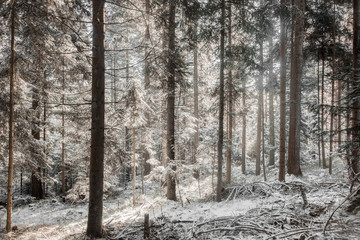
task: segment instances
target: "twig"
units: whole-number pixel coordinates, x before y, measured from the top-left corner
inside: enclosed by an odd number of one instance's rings
[[[359,185],[356,190],[355,190],[348,195],[338,207],[336,207],[328,219],[323,228],[323,234],[325,235],[326,228],[330,221],[333,216],[338,209],[350,198],[360,189],[360,185]]]

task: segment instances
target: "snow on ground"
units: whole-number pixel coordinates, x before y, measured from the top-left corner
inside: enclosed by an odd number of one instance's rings
[[[204,176],[199,180],[187,178],[180,182],[180,187],[177,193],[179,201],[167,201],[165,197],[165,189],[160,187],[159,182],[155,181],[145,181],[146,196],[137,192],[136,205],[132,204],[132,189],[127,189],[120,196],[104,201],[104,224],[109,237],[129,239],[142,239],[141,227],[144,215],[148,213],[153,224],[169,228],[166,224],[178,222],[183,225],[174,225],[177,231],[184,231],[174,237],[180,239],[190,239],[194,238],[205,239],[229,239],[226,234],[230,234],[232,239],[252,239],[265,238],[273,235],[280,238],[286,238],[284,231],[291,231],[295,229],[303,234],[304,225],[313,231],[313,239],[322,239],[320,229],[327,220],[333,209],[339,205],[348,194],[348,186],[341,167],[333,170],[336,174],[329,176],[326,171],[313,166],[303,170],[305,176],[300,178],[288,175],[286,184],[276,181],[276,168],[270,168],[267,182],[263,182],[261,176],[245,175],[241,174],[240,168],[233,168],[233,184],[228,186],[222,202],[216,203],[213,199],[213,191],[215,178],[210,176]],[[76,204],[64,203],[55,198],[36,202],[13,209],[13,225],[19,229],[10,234],[0,234],[0,239],[84,239],[87,217],[87,203]],[[359,215],[347,215],[342,208],[334,216],[329,226],[330,235],[329,240],[338,236],[349,236],[359,234],[356,230],[348,228],[352,225],[360,223]],[[221,234],[224,224],[217,225],[220,231],[213,231],[214,226],[203,226],[210,221],[219,221],[219,219],[227,219],[234,225],[226,225],[229,229]],[[308,203],[307,207],[303,208],[303,199],[298,185],[303,185]],[[6,213],[3,209],[0,213],[1,228],[5,228]],[[161,239],[171,233],[158,230],[158,239]],[[244,230],[236,226],[236,220],[242,226],[245,222],[251,224]],[[345,227],[340,233],[336,233],[335,228]],[[135,233],[130,234],[130,229],[135,229]],[[340,235],[347,231],[349,235]],[[289,235],[290,239],[297,235]],[[131,228],[138,225],[140,228]]]

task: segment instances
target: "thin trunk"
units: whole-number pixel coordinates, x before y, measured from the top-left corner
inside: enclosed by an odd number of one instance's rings
[[[285,18],[286,18],[285,14],[286,8],[285,4],[285,0],[281,0],[281,6],[280,25],[281,23],[280,30],[280,126],[279,131],[280,131],[279,154],[279,181],[285,181],[285,147],[286,135],[285,131],[286,121],[286,45]]]
[[[62,89],[63,93],[62,96],[62,196],[65,196],[66,194],[66,190],[65,173],[65,126],[64,111],[65,97],[64,93],[65,89],[65,78],[64,74],[65,72],[63,68],[63,74],[62,78],[63,78]]]
[[[232,74],[231,65],[230,63],[228,74],[228,111],[227,116],[228,124],[227,122],[228,132],[227,136],[228,138],[228,146],[226,150],[226,182],[229,183],[231,182],[231,175],[232,153],[232,131],[233,125],[232,127],[233,119],[233,102],[233,94],[232,87],[233,89],[232,78]],[[231,34],[232,29],[231,22],[231,3],[229,3],[228,11],[229,11],[228,18],[229,16],[228,27],[228,43],[230,51],[231,52],[232,41]]]
[[[296,0],[296,6],[299,12],[295,13],[295,29],[293,45],[293,53],[291,57],[291,71],[290,94],[290,113],[289,130],[288,153],[288,173],[298,176],[302,175],[300,165],[300,136],[301,104],[301,87],[303,52],[304,26],[304,22],[305,0]]]
[[[150,41],[150,29],[149,25],[150,5],[150,0],[145,0],[146,16],[146,20],[145,41],[146,41],[145,48],[145,88],[146,94],[149,94],[150,86],[150,72],[149,55],[150,51],[148,46]],[[150,152],[148,148],[146,147],[145,146],[144,163],[144,175],[148,175],[149,174],[151,170],[151,166],[148,162],[151,156],[150,157]],[[146,110],[145,114],[146,120],[146,135],[150,135],[150,125],[151,121],[150,112]]]
[[[168,33],[169,38],[168,47],[168,78],[167,85],[168,83],[167,96],[167,149],[168,167],[172,170],[167,173],[167,200],[176,200],[176,178],[175,173],[176,169],[175,156],[175,93],[176,89],[175,78],[176,67],[175,50],[175,30],[176,26],[175,19],[175,15],[176,5],[175,0],[170,0],[169,5]]]
[[[333,5],[334,14],[333,29],[332,38],[333,36],[332,57],[332,72],[333,78],[331,84],[331,104],[330,115],[330,132],[329,136],[330,140],[329,152],[330,150],[329,157],[329,174],[332,174],[332,164],[333,156],[332,158],[333,150],[333,136],[334,120],[335,116],[334,112],[335,106],[334,108],[335,89],[335,85],[334,87],[335,81],[335,63],[336,65],[335,56],[335,38],[336,40],[335,31],[335,0],[334,0]]]
[[[13,134],[14,124],[14,84],[15,78],[14,80],[15,72],[15,9],[14,0],[13,0],[11,4],[11,25],[10,29],[11,33],[11,37],[10,43],[11,47],[10,64],[10,100],[9,104],[10,108],[9,117],[9,155],[8,176],[8,180],[7,203],[7,210],[6,231],[9,232],[12,230],[12,197],[13,193],[12,189],[13,185],[13,138],[14,132]]]
[[[243,90],[242,99],[243,110],[242,113],[242,152],[241,159],[242,169],[242,173],[245,174],[246,172],[246,113],[247,115],[246,106],[246,87],[245,78],[242,83]]]
[[[198,52],[197,41],[195,42],[194,57],[194,115],[196,119],[196,123],[194,139],[194,146],[193,163],[196,163],[197,161],[197,151],[199,144],[199,107],[198,98],[199,94],[198,83],[199,79],[198,78]],[[195,30],[195,34],[197,34],[197,25],[196,23]]]
[[[320,55],[318,51],[317,68],[317,103],[319,107],[320,105]],[[318,139],[317,143],[318,147],[318,155],[319,167],[323,166],[322,165],[321,156],[321,139]],[[318,134],[322,134],[321,127],[321,116],[320,111],[317,112],[318,122],[317,126]]]
[[[86,234],[91,238],[97,238],[102,236],[103,195],[104,165],[104,130],[105,124],[104,120],[105,114],[105,63],[104,55],[105,41],[105,32],[104,30],[105,14],[104,10],[105,0],[93,0],[92,3],[93,16],[92,14],[93,36],[92,59],[92,107],[91,130],[91,145],[90,168],[89,204],[88,213],[87,232]]]
[[[44,113],[43,111],[44,116],[42,117],[44,117],[43,128],[44,128],[43,133],[43,140],[45,144],[46,142],[46,127],[47,115],[46,102],[44,99]],[[45,180],[46,174],[46,170],[44,167],[43,172],[43,179],[44,177],[43,185],[44,197],[46,197],[46,185]],[[44,150],[45,155],[47,154],[46,147],[45,145]]]
[[[261,171],[260,167],[261,161],[261,143],[262,127],[263,97],[263,78],[264,72],[263,67],[263,43],[261,39],[260,42],[260,74],[258,80],[257,86],[258,90],[258,98],[257,103],[258,107],[257,112],[257,128],[256,149],[256,175],[260,175],[260,171]]]
[[[273,58],[274,57],[270,56],[269,77],[270,86],[269,91],[269,114],[270,126],[269,131],[270,143],[269,160],[269,164],[270,166],[274,165],[275,161],[275,133],[274,112],[274,95],[275,81],[275,77],[273,71]],[[269,44],[269,49],[271,53],[273,46],[273,42],[272,37],[270,37]]]
[[[224,113],[224,71],[225,63],[224,65],[225,52],[224,48],[225,38],[225,0],[221,0],[221,9],[220,28],[221,26],[220,35],[220,74],[219,97],[219,121],[218,136],[217,157],[218,165],[217,178],[216,202],[221,202],[222,184],[222,173],[223,151],[223,135]]]
[[[135,158],[136,150],[136,144],[135,139],[136,141],[135,134],[135,110],[136,106],[135,97],[135,89],[133,85],[132,96],[132,126],[133,144],[133,205],[135,208],[136,198],[136,156]]]
[[[161,103],[161,120],[163,121],[162,126],[162,141],[161,145],[162,149],[161,154],[162,164],[165,168],[166,167],[168,163],[167,152],[167,96],[164,96]],[[163,29],[162,44],[162,48],[166,50],[168,42],[168,37],[167,33],[166,28]],[[164,66],[168,65],[166,60],[164,60],[164,61]],[[164,79],[163,84],[166,80],[166,76],[164,76]],[[167,88],[166,87],[165,84],[164,83],[163,89]]]
[[[352,159],[351,163],[352,169],[355,174],[359,173],[360,169],[358,156],[359,156],[358,150],[359,144],[358,144],[360,136],[359,119],[359,106],[360,108],[359,99],[355,98],[358,94],[360,86],[359,85],[360,72],[359,68],[360,48],[360,14],[359,1],[353,0],[353,62],[352,85],[352,90],[356,96],[353,96],[352,103],[352,145],[353,143],[352,150]]]
[[[262,134],[262,161],[263,173],[264,181],[268,180],[267,179],[266,175],[265,160],[265,109],[263,109],[262,112],[262,130],[261,128]],[[265,100],[266,102],[266,99]]]
[[[324,136],[324,83],[325,69],[324,58],[322,55],[322,67],[321,86],[321,140],[322,158],[322,166],[324,170],[326,167],[325,149]]]

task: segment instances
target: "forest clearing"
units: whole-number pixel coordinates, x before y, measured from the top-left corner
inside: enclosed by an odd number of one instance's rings
[[[0,239],[229,239],[359,239],[360,181],[360,0],[49,0],[0,0]]]

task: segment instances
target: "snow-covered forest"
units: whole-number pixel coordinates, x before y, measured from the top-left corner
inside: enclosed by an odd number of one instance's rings
[[[360,9],[358,0],[213,0],[209,1],[189,0],[0,0],[0,239],[360,239],[360,155],[359,151],[360,119]]]

